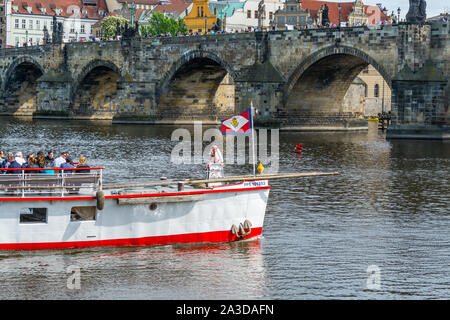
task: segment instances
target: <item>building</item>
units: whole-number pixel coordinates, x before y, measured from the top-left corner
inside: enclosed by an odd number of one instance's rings
[[[208,5],[210,0],[193,0],[193,4],[190,11],[186,17],[184,18],[186,26],[189,32],[194,32],[205,33],[211,30],[217,23],[217,17],[210,11]]]
[[[384,111],[386,112],[391,110],[391,91],[389,86],[387,83],[377,70],[371,65],[370,65],[357,76],[366,84],[364,93],[365,101],[365,115],[376,115]]]
[[[165,14],[169,14],[175,18],[176,19],[181,18],[185,18],[192,9],[193,5],[193,3],[192,2],[188,2],[184,0],[167,0],[169,1],[162,2],[155,7],[154,8],[152,12],[160,12]]]
[[[316,24],[321,26],[324,25],[322,20],[324,12],[325,4],[328,8],[328,13],[329,25],[336,26],[341,22],[341,26],[375,25],[388,22],[389,20],[386,9],[381,7],[381,4],[376,6],[364,5],[363,0],[357,0],[350,2],[335,2],[311,0],[301,0],[302,8],[309,11]]]
[[[302,28],[315,23],[310,13],[310,10],[302,8],[302,0],[286,0],[284,3],[284,7],[277,10],[274,15],[274,21],[273,25],[280,28],[288,27],[288,29],[298,28]]]
[[[77,41],[84,41],[93,37],[91,28],[98,20],[107,15],[107,9],[105,0],[62,0],[58,1],[42,0],[6,0],[6,45],[13,46],[34,45],[43,44],[45,34],[43,29],[46,29],[50,37],[52,36],[53,24],[53,17],[56,17],[57,23],[62,23],[63,29],[62,39],[64,42]]]
[[[6,41],[6,25],[5,4],[4,0],[0,0],[0,48],[1,48],[5,47]]]
[[[219,19],[224,22],[224,29],[228,32],[235,32],[252,31],[258,29],[269,29],[273,20],[275,11],[283,5],[283,0],[251,0],[241,1],[235,0],[231,1],[225,0],[216,0],[210,2],[210,7],[212,11],[216,10],[216,13]]]

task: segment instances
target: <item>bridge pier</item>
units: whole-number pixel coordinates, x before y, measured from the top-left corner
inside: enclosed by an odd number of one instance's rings
[[[406,65],[403,70],[393,78],[392,85],[392,124],[387,131],[387,139],[450,139],[449,110],[448,108],[449,100],[447,85],[447,80],[443,73],[434,65],[432,61],[428,60],[417,72],[414,72]]]

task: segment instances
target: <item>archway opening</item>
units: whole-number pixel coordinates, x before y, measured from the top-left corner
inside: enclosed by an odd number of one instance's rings
[[[355,118],[372,115],[377,115],[378,113],[390,111],[391,95],[389,84],[378,71],[375,67],[362,58],[348,54],[333,54],[318,60],[303,71],[290,90],[286,104],[286,109],[289,115],[307,118],[324,116],[333,117],[351,117]]]
[[[180,67],[163,87],[159,101],[159,113],[162,118],[177,119],[214,119],[220,116],[229,114],[234,112],[235,104],[235,85],[232,77],[224,67],[212,59],[206,58],[194,58]]]
[[[3,101],[3,113],[10,115],[32,115],[37,106],[38,83],[37,80],[44,74],[38,66],[31,62],[22,62],[15,67],[8,78],[6,80]]]
[[[118,107],[118,81],[120,76],[116,71],[109,67],[105,66],[98,66],[90,70],[87,74],[81,81],[74,93],[72,112],[75,116],[84,116],[106,118],[112,118],[116,112]]]

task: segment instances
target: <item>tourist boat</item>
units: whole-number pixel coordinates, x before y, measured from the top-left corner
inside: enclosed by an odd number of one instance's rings
[[[257,237],[262,234],[265,212],[270,190],[268,181],[281,175],[247,176],[224,177],[213,162],[209,167],[207,179],[175,181],[165,179],[151,182],[116,185],[102,185],[103,167],[91,167],[88,172],[75,172],[88,169],[72,169],[53,168],[54,174],[37,173],[40,169],[1,169],[15,173],[0,174],[0,249],[18,250],[72,248],[102,246],[131,246],[182,243],[237,241]],[[296,176],[309,176],[304,173]]]

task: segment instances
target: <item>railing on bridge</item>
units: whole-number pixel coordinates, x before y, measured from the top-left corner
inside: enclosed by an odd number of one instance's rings
[[[92,195],[92,193],[102,189],[102,173],[103,167],[91,167],[87,168],[0,168],[0,195],[15,196],[19,196],[23,197],[33,195],[54,195],[62,197],[68,194],[87,194]]]

